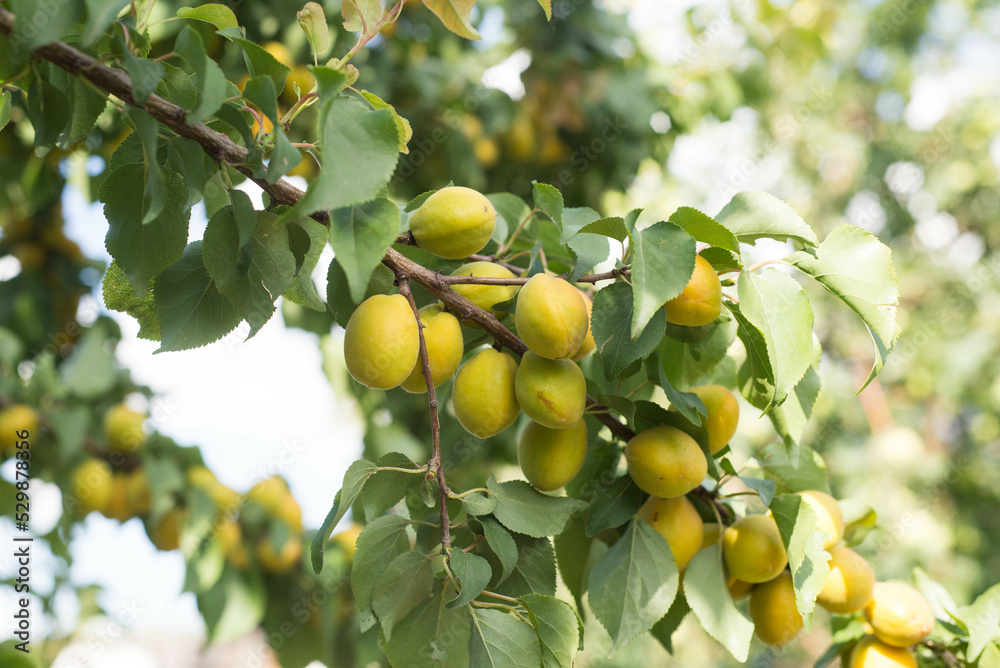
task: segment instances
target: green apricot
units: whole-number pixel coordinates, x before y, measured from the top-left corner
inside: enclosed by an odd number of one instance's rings
[[[419,309],[420,319],[424,326],[424,337],[434,386],[438,387],[455,373],[459,366],[464,353],[464,345],[460,322],[455,316],[444,311],[440,305],[432,304]],[[409,377],[400,385],[405,391],[413,393],[425,393],[427,388],[422,366],[422,362],[419,356]]]
[[[455,379],[452,395],[454,411],[461,425],[472,434],[481,438],[490,437],[506,429],[519,415],[520,409],[514,388],[518,365],[512,356],[490,348],[482,351],[474,356],[459,369]]]
[[[416,320],[408,300],[401,294],[389,295],[374,295],[360,304],[348,321],[344,342],[344,353],[348,371],[354,379],[370,388],[389,389],[398,386],[412,373],[419,354],[419,341]]]
[[[517,371],[515,386],[518,402],[526,414],[541,425],[554,429],[568,428],[582,419],[586,402],[586,385],[584,376],[577,364],[569,360],[551,360],[527,350]]]
[[[477,191],[463,187],[446,187],[429,196],[420,207],[411,214],[409,221],[410,228],[417,245],[431,254],[448,259],[461,259],[478,252],[487,244],[493,234],[497,213],[487,198]]]
[[[723,533],[723,550],[725,561],[731,576],[748,583],[760,583],[772,580],[783,571],[788,562],[786,551],[777,524],[771,515],[755,514],[740,518]]]
[[[573,479],[579,472],[583,464],[587,448],[587,428],[583,419],[564,429],[551,429],[533,421],[526,426],[521,435],[518,447],[518,460],[522,471],[529,482],[540,491],[551,491],[561,488]]]
[[[518,334],[532,352],[543,357],[554,360],[570,358],[579,350],[589,330],[589,320],[586,304],[580,292],[571,284],[563,279],[536,273],[521,289],[515,313],[515,324]]]
[[[705,325],[715,320],[721,314],[721,283],[712,265],[701,256],[697,256],[692,277],[680,295],[664,304],[668,322],[680,325],[691,326]]]
[[[504,317],[507,313],[493,309],[494,305],[513,299],[518,292],[520,286],[459,284],[453,284],[452,289],[482,309],[491,312],[499,319]],[[490,262],[480,261],[466,264],[452,272],[452,276],[468,276],[494,278],[515,278],[514,274],[504,266]],[[478,324],[468,321],[466,325],[479,328]]]
[[[687,434],[677,428],[661,425],[642,432],[631,439],[627,445],[625,451],[629,474],[638,487],[648,493],[661,498],[673,498],[681,496],[698,486],[707,474],[707,461],[697,442]]]

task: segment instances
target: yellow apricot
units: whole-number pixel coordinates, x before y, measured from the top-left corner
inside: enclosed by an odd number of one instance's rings
[[[873,570],[866,560],[851,549],[842,545],[835,545],[829,549],[831,556],[829,564],[831,569],[824,582],[822,589],[817,598],[817,603],[831,612],[838,614],[852,614],[861,610],[871,600],[875,578]]]
[[[731,576],[750,583],[762,583],[774,579],[787,566],[787,554],[776,523],[771,515],[753,514],[739,519],[724,532],[722,540],[724,557]]]
[[[0,411],[0,452],[16,452],[16,445],[25,439],[34,440],[37,435],[39,421],[37,412],[31,407],[25,404],[14,404]]]
[[[515,390],[515,381],[518,365],[512,356],[490,348],[478,353],[461,367],[456,375],[452,394],[454,411],[460,423],[467,431],[480,438],[487,438],[502,431],[512,424],[520,412]]]
[[[639,510],[637,516],[651,525],[666,539],[678,569],[683,572],[690,561],[700,549],[704,535],[704,524],[694,505],[684,496],[668,499],[650,496]]]
[[[139,447],[145,443],[146,439],[142,426],[147,416],[133,410],[121,403],[108,409],[104,416],[104,435],[110,449],[121,452],[129,452]]]
[[[680,295],[669,301],[664,305],[668,322],[680,325],[693,326],[705,325],[715,320],[721,314],[721,284],[719,278],[711,264],[701,256],[697,256],[692,277]]]
[[[783,646],[795,637],[803,627],[803,621],[796,605],[794,587],[791,574],[783,570],[777,577],[756,586],[750,595],[749,610],[756,634],[761,641],[770,646]]]
[[[628,442],[625,451],[629,474],[640,489],[659,498],[672,498],[684,495],[699,485],[707,475],[707,461],[696,441],[680,430],[670,426],[658,426],[639,433]]]
[[[518,402],[522,410],[536,422],[553,429],[568,428],[582,419],[586,403],[586,382],[582,372],[575,362],[568,360],[553,360],[542,357],[529,350],[524,355],[516,373],[515,388]]]
[[[876,636],[869,634],[856,644],[851,654],[849,668],[917,668],[916,659],[908,649],[892,646],[880,641]]]
[[[279,574],[287,572],[300,560],[303,550],[299,536],[293,536],[283,544],[280,552],[276,552],[268,537],[262,538],[258,545],[257,556],[261,569],[270,573]]]
[[[378,389],[388,389],[398,386],[410,375],[418,358],[419,343],[416,319],[406,296],[396,295],[375,295],[362,302],[351,316],[346,327],[344,343],[344,353],[348,371],[355,380],[368,387]]]
[[[432,378],[436,388],[453,376],[460,364],[464,353],[464,343],[460,324],[457,318],[437,304],[432,304],[419,309],[420,319],[424,326],[424,336]],[[427,388],[422,366],[422,361],[419,356],[410,374],[400,386],[406,391],[412,393],[427,393]]]
[[[587,448],[587,429],[583,419],[565,429],[551,429],[532,420],[521,433],[518,448],[518,460],[522,471],[529,482],[540,491],[551,491],[561,488],[573,479],[579,472],[583,464]]]
[[[112,473],[110,466],[105,462],[91,457],[76,468],[71,477],[73,495],[79,503],[81,514],[85,515],[94,510],[104,512],[111,500],[113,492]]]
[[[592,352],[596,347],[596,343],[594,339],[590,323],[592,315],[592,298],[585,292],[581,291],[580,293],[584,299],[587,312],[587,332],[583,342],[578,350],[571,358],[575,361],[580,361]]]
[[[106,507],[101,511],[105,516],[123,523],[132,517],[129,507],[128,500],[128,493],[126,480],[124,475],[120,474],[113,474],[111,481],[111,496]]]
[[[272,513],[273,516],[286,524],[294,534],[301,533],[303,528],[302,519],[302,512],[299,505],[292,495],[288,493],[283,498],[278,506]]]
[[[139,516],[149,513],[151,506],[151,495],[147,472],[142,468],[138,468],[125,476],[126,492],[127,501],[132,516]]]
[[[295,534],[302,531],[302,519],[301,510],[291,493],[284,479],[276,475],[256,483],[248,492],[248,498],[262,507],[268,515],[285,523]]]
[[[843,536],[844,526],[843,514],[838,502],[828,494],[817,490],[806,490],[799,493],[803,501],[813,509],[818,517],[817,528],[825,535],[824,548],[828,550],[834,545],[840,541]]]
[[[491,311],[498,320],[506,316],[505,312],[494,309],[494,305],[513,299],[520,289],[519,285],[491,285],[453,284],[452,289],[471,302],[484,310]],[[464,265],[452,272],[452,276],[468,276],[492,278],[515,278],[514,274],[504,266],[492,262],[478,261]],[[477,323],[466,321],[467,326],[479,328]]]
[[[739,600],[751,594],[756,586],[755,584],[746,582],[733,577],[729,575],[727,586],[732,598],[735,600]]]
[[[520,290],[515,313],[515,324],[518,334],[532,352],[549,359],[557,360],[572,357],[580,348],[587,334],[589,322],[586,304],[579,290],[563,279],[536,273]]]
[[[239,493],[219,482],[213,472],[206,467],[198,465],[188,468],[186,475],[190,484],[203,490],[221,511],[225,512],[239,505],[240,499]]]
[[[246,570],[249,566],[248,552],[243,542],[242,529],[236,520],[224,518],[216,526],[216,535],[227,562],[242,570]]]
[[[879,582],[874,585],[871,599],[864,608],[864,615],[878,639],[884,643],[896,647],[905,647],[919,642],[929,635],[935,624],[933,612],[925,597],[912,587],[902,582]]]
[[[718,543],[721,538],[722,532],[720,526],[717,522],[705,522],[703,526],[703,537],[701,547],[702,549],[715,544]]]
[[[689,391],[697,395],[703,402],[707,411],[707,416],[702,416],[702,425],[708,433],[708,445],[710,452],[714,454],[726,446],[736,432],[739,418],[739,404],[731,391],[720,385],[707,385],[693,388]]]
[[[153,529],[150,535],[150,539],[159,550],[166,551],[174,550],[180,548],[180,536],[181,524],[187,513],[181,508],[174,508],[165,515],[163,517]]]
[[[469,188],[453,186],[439,190],[426,199],[410,216],[409,226],[417,245],[431,254],[448,259],[461,259],[478,252],[488,243],[494,231],[497,214],[489,200],[480,193]]]

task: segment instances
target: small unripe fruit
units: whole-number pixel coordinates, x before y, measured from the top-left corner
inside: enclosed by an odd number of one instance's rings
[[[424,338],[434,387],[438,387],[452,376],[459,367],[464,351],[464,343],[460,323],[455,316],[444,311],[440,305],[433,304],[421,308],[419,312],[421,321],[424,325]],[[427,388],[422,366],[422,361],[418,355],[414,368],[401,387],[409,393],[427,393]]]
[[[456,375],[452,394],[454,411],[459,421],[466,430],[480,438],[490,437],[506,429],[518,416],[520,409],[515,391],[515,378],[518,368],[517,362],[508,354],[491,349],[486,349],[477,354],[463,365]]]
[[[829,549],[831,556],[829,564],[831,569],[824,581],[823,587],[817,598],[817,603],[831,612],[838,614],[851,614],[859,611],[871,600],[875,581],[874,572],[866,560],[851,549],[842,545],[835,545]]]
[[[696,441],[680,430],[670,426],[658,426],[638,434],[628,442],[625,451],[629,474],[640,489],[659,498],[672,498],[681,496],[697,487],[704,479],[707,473],[707,461]]]
[[[518,461],[527,480],[540,491],[551,491],[561,488],[573,479],[581,469],[586,455],[587,445],[587,429],[583,419],[564,429],[551,429],[533,421],[526,426],[520,437],[518,448]]]
[[[104,435],[110,449],[120,452],[129,452],[139,447],[145,443],[146,439],[142,426],[147,416],[132,410],[122,403],[109,408],[104,417]]]
[[[587,334],[589,322],[586,304],[579,290],[563,279],[536,273],[520,290],[515,314],[515,325],[519,336],[531,351],[542,357],[555,360],[570,358],[579,350]]]
[[[721,314],[721,283],[712,265],[701,256],[697,256],[692,277],[680,295],[669,301],[664,305],[668,322],[688,326],[701,326],[712,322]]]
[[[85,515],[92,511],[104,512],[111,500],[113,491],[112,474],[110,466],[105,462],[94,458],[90,458],[77,467],[72,474],[72,488],[75,500],[79,502],[81,514]]]
[[[788,563],[786,551],[775,520],[770,515],[756,514],[738,519],[734,524],[725,530],[722,541],[725,560],[731,576],[750,583],[760,583],[772,580],[779,575]]]
[[[348,371],[354,379],[370,388],[379,389],[389,389],[398,386],[410,375],[418,358],[419,350],[419,340],[416,320],[406,296],[396,295],[375,295],[362,302],[351,316],[346,327],[344,343],[344,353]]]
[[[704,532],[704,524],[694,505],[684,496],[668,499],[650,496],[639,510],[638,518],[647,522],[666,539],[678,569],[683,572],[690,561],[701,548]]]
[[[912,587],[902,582],[879,582],[874,585],[872,597],[864,608],[864,615],[879,640],[894,647],[905,647],[921,641],[933,630],[935,623],[933,612],[925,597]]]
[[[844,526],[843,514],[839,504],[834,498],[823,492],[814,490],[798,492],[803,501],[809,505],[815,512],[818,518],[817,527],[825,536],[824,549],[828,550],[840,541],[843,536]]]
[[[592,352],[596,347],[596,343],[594,339],[590,323],[592,315],[592,299],[588,293],[580,291],[584,299],[587,312],[587,322],[588,326],[586,335],[583,342],[578,350],[571,358],[575,361],[580,361]]]
[[[17,434],[21,432],[29,432],[23,437],[33,440],[37,436],[38,426],[38,415],[34,409],[24,404],[14,404],[0,411],[0,451],[9,453],[16,452],[16,444],[24,440]]]
[[[535,421],[544,426],[554,429],[567,428],[582,419],[586,403],[586,384],[584,376],[577,364],[569,360],[550,360],[527,350],[516,373],[515,385],[517,400],[522,410]]]
[[[426,199],[410,216],[409,226],[417,245],[431,254],[448,259],[461,259],[478,252],[488,243],[494,231],[497,214],[489,200],[479,192],[468,188],[453,186],[439,190]]]
[[[520,289],[519,285],[497,285],[453,284],[452,289],[482,309],[492,312],[494,316],[500,319],[506,316],[506,312],[495,310],[494,305],[508,301],[514,298]],[[504,266],[492,262],[478,261],[466,264],[452,272],[452,276],[469,276],[487,278],[515,278],[514,274]],[[479,324],[467,320],[466,325],[471,327],[480,328]]]
[[[796,606],[794,586],[790,572],[783,571],[776,578],[755,587],[750,595],[749,610],[756,634],[761,641],[770,646],[783,646],[793,639],[803,628],[803,620]]]
[[[150,536],[152,542],[159,550],[166,551],[174,550],[180,548],[180,536],[181,524],[186,514],[183,508],[174,508],[165,515],[154,528]]]
[[[739,418],[739,405],[733,393],[721,385],[707,385],[693,388],[689,391],[699,396],[706,408],[707,416],[702,416],[702,423],[708,434],[708,446],[711,453],[715,454],[726,446],[736,432]]]
[[[849,668],[917,668],[917,663],[913,654],[907,649],[896,647],[883,643],[875,635],[867,635],[856,645],[851,654]]]
[[[276,552],[268,538],[262,538],[258,545],[257,556],[261,569],[268,573],[281,574],[287,572],[300,560],[303,550],[301,542],[297,536],[293,536],[286,541],[280,552]]]

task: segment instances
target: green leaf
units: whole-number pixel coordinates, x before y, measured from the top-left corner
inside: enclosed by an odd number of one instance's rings
[[[587,512],[586,527],[586,535],[592,537],[609,528],[616,528],[624,524],[636,515],[644,499],[645,494],[636,486],[628,475],[619,477],[609,484],[597,486],[590,501],[590,506]]]
[[[666,325],[665,311],[661,308],[655,313],[640,336],[635,339],[631,338],[633,310],[632,288],[623,281],[617,281],[597,291],[593,299],[592,330],[596,345],[596,349],[600,356],[604,367],[605,377],[610,381],[624,371],[631,363],[648,355],[656,348],[663,336]]]
[[[548,496],[537,491],[527,481],[515,480],[500,484],[491,476],[487,483],[487,488],[496,496],[498,504],[494,514],[499,521],[510,530],[534,537],[552,536],[562,532],[571,515],[588,507],[585,502],[573,498]]]
[[[372,607],[381,625],[382,632],[386,640],[390,639],[393,626],[421,603],[431,596],[433,584],[432,560],[430,555],[407,551],[395,557],[386,567],[375,586],[373,594]]]
[[[871,506],[866,503],[853,499],[843,499],[839,501],[843,514],[844,524],[843,540],[846,545],[853,546],[860,544],[877,523],[877,513]]]
[[[897,317],[899,294],[897,281],[892,264],[891,251],[869,232],[855,226],[844,224],[834,229],[813,253],[803,251],[786,258],[798,268],[818,281],[859,315],[868,329],[875,348],[875,363],[861,390],[880,372],[900,333]]]
[[[194,72],[193,82],[197,95],[195,106],[187,111],[185,121],[192,124],[204,121],[217,111],[222,105],[226,96],[226,79],[219,65],[207,55],[201,36],[190,26],[185,26],[176,39],[174,51],[185,60]]]
[[[472,40],[478,40],[482,38],[471,24],[471,12],[476,0],[425,0],[424,4],[433,12],[450,31],[462,37]]]
[[[758,408],[765,409],[774,393],[774,374],[763,333],[743,314],[738,305],[728,300],[723,300],[738,325],[737,332],[746,352],[746,356],[739,370],[739,384],[741,392],[745,398]]]
[[[796,385],[793,392],[789,393],[784,403],[770,411],[768,415],[777,432],[782,438],[788,448],[795,447],[801,440],[821,388],[821,378],[819,374],[819,368],[821,357],[821,347],[816,339],[814,362],[805,373],[803,377]]]
[[[149,283],[148,288],[143,297],[138,297],[123,271],[116,263],[112,262],[107,271],[102,283],[102,290],[105,305],[108,309],[126,313],[136,319],[140,327],[138,334],[139,338],[156,341],[160,340],[160,328],[155,309],[155,300],[152,293],[153,279]]]
[[[780,241],[794,240],[807,246],[816,246],[818,242],[814,232],[797,213],[788,204],[768,193],[759,191],[745,191],[736,194],[715,218],[719,222],[731,231],[741,242],[752,243],[761,238],[772,238]]]
[[[669,222],[676,224],[696,240],[710,245],[728,250],[739,255],[740,249],[739,241],[733,232],[711,217],[694,208],[684,206],[677,209],[670,217]]]
[[[167,188],[164,175],[159,162],[159,124],[152,116],[140,109],[132,109],[127,112],[128,118],[135,129],[142,146],[144,156],[145,176],[144,211],[141,224],[145,225],[157,219],[163,211],[167,203]]]
[[[79,77],[71,76],[68,82],[69,108],[69,119],[63,131],[60,135],[57,143],[60,148],[67,150],[90,134],[96,124],[99,117],[107,105],[107,99],[91,85]]]
[[[725,647],[737,661],[743,662],[747,660],[753,635],[753,623],[738,610],[728,588],[726,575],[722,566],[721,547],[717,544],[700,550],[686,567],[684,579],[684,595],[690,607],[707,633]]]
[[[164,63],[163,78],[156,86],[156,93],[168,101],[186,109],[192,108],[198,101],[198,91],[191,76],[179,68]]]
[[[663,370],[663,365],[659,363],[656,366],[661,387],[670,403],[672,408],[676,409],[679,413],[695,427],[702,426],[702,415],[707,416],[707,409],[698,395],[690,392],[682,392],[673,387]]]
[[[450,609],[467,605],[480,595],[492,579],[493,573],[488,561],[482,557],[464,552],[457,548],[452,551],[449,561],[452,572],[461,584],[461,591],[455,599],[447,604]]]
[[[557,598],[538,594],[530,594],[518,599],[528,611],[529,618],[536,631],[542,652],[541,663],[542,668],[572,668],[575,655],[582,639],[583,629],[579,617],[569,604]]]
[[[476,492],[463,497],[462,500],[463,508],[468,515],[477,516],[489,515],[496,508],[497,502],[495,497],[480,492]]]
[[[125,67],[133,86],[133,97],[138,104],[145,104],[151,94],[157,90],[166,73],[166,65],[158,61],[138,58],[127,48],[123,50]]]
[[[826,465],[821,456],[809,447],[802,445],[790,452],[781,444],[772,444],[759,456],[765,475],[776,482],[778,492],[791,492],[810,489],[830,493]]]
[[[632,316],[631,337],[635,339],[658,311],[662,310],[665,302],[679,295],[683,290],[693,274],[695,262],[695,240],[686,232],[674,224],[661,221],[641,230],[633,231],[631,247],[632,263],[630,278],[632,285],[634,312]]]
[[[988,645],[1000,637],[1000,583],[993,586],[975,599],[972,604],[959,609],[958,617],[964,624],[968,630],[969,642],[966,658],[971,661],[977,660]]]
[[[538,636],[532,627],[509,614],[493,609],[471,608],[472,620],[471,634],[469,640],[469,665],[485,668],[536,668],[540,665],[542,656]]]
[[[317,57],[327,52],[331,46],[330,35],[325,13],[322,6],[315,2],[307,2],[302,10],[297,13],[297,21],[305,34],[313,52]]]
[[[477,518],[483,528],[487,543],[501,564],[501,573],[497,583],[502,583],[509,577],[516,567],[519,559],[519,551],[516,543],[510,532],[493,517],[488,516]]]
[[[393,507],[402,500],[410,488],[421,482],[423,475],[415,463],[406,456],[397,452],[390,452],[378,459],[376,464],[380,467],[386,467],[410,469],[412,473],[393,470],[380,470],[373,474],[366,484],[361,495],[365,518],[370,520],[379,516]]]
[[[710,263],[717,273],[733,271],[741,271],[743,266],[738,255],[718,247],[709,247],[702,250],[699,255]]]
[[[749,488],[757,492],[761,502],[766,507],[770,506],[776,491],[776,483],[771,480],[764,480],[750,476],[740,476],[728,458],[723,458],[720,464],[722,469],[728,474],[737,477]]]
[[[374,94],[366,90],[361,90],[360,94],[371,105],[374,110],[385,109],[389,109],[392,113],[398,127],[401,139],[399,149],[404,154],[410,153],[407,144],[411,140],[413,132],[411,125],[408,120],[400,116],[393,106],[384,101]]]
[[[599,235],[587,234],[578,234],[579,230],[600,218],[598,213],[587,207],[571,207],[563,209],[561,238],[565,238],[564,244],[570,249],[575,257],[575,263],[569,279],[572,283],[580,277],[592,271],[599,264],[607,259],[610,253],[610,244],[608,239]]]
[[[918,567],[913,569],[914,586],[927,600],[930,605],[936,619],[943,625],[952,625],[955,631],[961,631],[953,621],[957,614],[958,607],[948,591],[939,583],[931,579],[924,570]]]
[[[679,574],[666,540],[647,522],[633,521],[625,533],[594,567],[590,574],[588,584],[590,605],[595,615],[609,633],[613,641],[612,652],[652,627],[669,610],[678,590]]]
[[[532,199],[534,203],[534,207],[555,223],[561,234],[560,240],[564,243],[569,240],[563,228],[563,221],[562,217],[564,205],[564,201],[561,192],[552,185],[533,181]]]
[[[83,4],[77,2],[61,3],[41,2],[37,0],[9,0],[7,5],[16,18],[11,43],[17,51],[28,52],[62,38],[71,32],[74,26],[82,17]]]
[[[337,493],[333,505],[319,529],[313,537],[311,547],[311,560],[314,571],[318,573],[322,570],[325,545],[335,527],[346,513],[361,492],[365,483],[377,470],[377,466],[368,460],[362,459],[354,462],[348,469],[345,474],[341,490]]]
[[[420,604],[406,617],[395,625],[392,636],[385,644],[385,652],[391,665],[412,668],[458,668],[471,665],[467,656],[467,648],[470,630],[470,616],[468,607],[449,609],[443,604],[455,596],[454,588],[446,581],[439,581],[435,586],[431,597]]]
[[[284,294],[285,299],[317,311],[326,311],[327,307],[318,294],[312,275],[319,261],[321,255],[328,241],[329,231],[324,225],[310,218],[291,222],[288,226],[288,231],[293,250],[295,253],[295,241],[299,240],[303,246],[308,242],[307,250],[297,262],[298,268],[294,279]]]
[[[12,97],[10,91],[6,90],[3,90],[0,96],[0,130],[3,130],[7,126],[11,119],[12,113]]]
[[[823,586],[826,577],[830,571],[829,563],[830,555],[823,548],[825,536],[818,527],[818,516],[811,506],[803,502],[799,494],[782,494],[774,498],[770,507],[786,548],[795,590],[796,605],[803,618],[806,628],[810,626],[816,598]]]
[[[359,32],[363,33],[372,31],[375,25],[381,17],[383,12],[382,0],[342,0],[341,12],[344,20],[343,25],[348,32]]]
[[[86,329],[71,355],[59,368],[59,374],[66,390],[76,397],[87,400],[93,400],[111,390],[119,379],[118,370],[105,349],[106,335],[102,328]]]
[[[606,217],[590,223],[580,228],[579,232],[584,233],[601,235],[623,242],[630,237],[630,233],[624,219],[620,217]]]
[[[185,206],[189,208],[200,202],[204,199],[204,191],[205,185],[212,176],[219,171],[219,167],[207,155],[197,142],[183,137],[173,136],[166,138],[167,158],[169,164],[183,177],[188,189],[188,198]]]
[[[210,23],[220,30],[231,28],[238,28],[239,24],[235,15],[231,9],[225,5],[212,3],[213,4],[206,4],[196,7],[184,7],[177,10],[176,16],[180,18],[185,18],[198,20]]]
[[[583,596],[586,590],[589,560],[595,540],[586,535],[584,519],[582,515],[572,517],[565,530],[554,539],[559,573],[564,583],[576,601],[578,610],[584,611]],[[596,541],[599,545],[604,546],[604,542]]]
[[[327,295],[328,306],[337,323],[344,327],[361,301],[356,302],[351,298],[346,275],[338,260],[334,258],[328,270]],[[370,279],[364,295],[365,299],[376,294],[391,294],[393,290],[394,275],[388,268],[380,264],[375,269]]]
[[[372,602],[375,586],[388,564],[399,555],[410,551],[410,539],[407,530],[410,522],[399,515],[387,515],[373,519],[367,524],[358,537],[352,567],[350,581],[352,594],[357,608],[362,632],[372,627],[377,622],[372,609]]]
[[[739,309],[743,316],[761,332],[774,375],[774,386],[764,410],[780,405],[799,382],[814,361],[813,328],[813,312],[808,296],[796,281],[777,269],[765,268],[760,273],[742,272],[738,280]]]
[[[105,31],[113,22],[122,9],[128,6],[133,0],[85,0],[88,18],[81,37],[81,42],[86,46],[92,45]]]
[[[272,79],[276,91],[280,91],[284,88],[287,77],[291,70],[288,66],[278,60],[261,46],[236,34],[227,34],[228,38],[242,48],[249,73],[252,78],[266,76]]]
[[[369,201],[380,195],[391,176],[398,160],[401,137],[393,112],[387,109],[373,111],[365,104],[355,99],[340,96],[321,104],[319,142],[323,149],[323,163],[318,175],[310,185],[306,193],[293,209],[295,215],[304,215],[320,210],[341,208]]]
[[[686,600],[683,589],[680,589],[667,614],[656,623],[651,630],[651,634],[656,638],[668,653],[673,653],[672,637],[684,619],[691,610]]]
[[[68,101],[64,93],[44,79],[36,77],[29,87],[27,98],[27,108],[29,119],[35,134],[35,152],[37,156],[44,156],[57,142],[62,131],[69,119],[69,106]]]
[[[538,0],[546,16],[546,19],[550,21],[552,14],[551,4],[551,0]]]
[[[248,576],[228,567],[218,581],[210,590],[199,595],[199,609],[203,616],[208,630],[207,642],[224,643],[244,637],[255,629],[263,618],[266,610],[267,596],[262,578],[258,575]]]
[[[270,77],[261,75],[250,79],[244,86],[243,97],[251,103],[265,115],[273,123],[278,124],[278,113],[277,100],[278,90],[275,86],[274,80]]]
[[[506,596],[517,597],[532,593],[538,593],[546,595],[556,595],[557,573],[554,549],[548,538],[534,538],[515,533],[514,538],[517,549],[517,562],[509,577],[502,581],[496,577],[497,567],[493,568],[495,581],[492,585],[492,591]],[[496,555],[487,552],[483,554],[488,558]]]
[[[673,386],[681,388],[689,388],[712,383],[715,379],[713,374],[721,361],[726,358],[726,353],[734,338],[736,329],[735,321],[727,318],[717,318],[713,323],[700,327],[687,327],[667,326],[667,334],[661,341],[659,347],[659,358],[666,377]]]
[[[398,207],[388,199],[380,198],[363,204],[333,211],[330,223],[330,241],[339,263],[346,276],[351,298],[358,304],[363,300],[371,275],[395,239],[400,229],[400,212]]]

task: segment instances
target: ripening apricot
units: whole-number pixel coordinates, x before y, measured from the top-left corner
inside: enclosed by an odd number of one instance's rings
[[[122,403],[109,408],[104,417],[104,436],[110,449],[120,452],[129,452],[139,447],[145,443],[146,439],[142,426],[147,416],[131,409]]]
[[[678,570],[683,572],[690,561],[701,548],[704,532],[704,524],[694,505],[684,495],[669,500],[650,495],[638,512],[638,518],[647,522],[665,538],[669,546]]]
[[[174,550],[180,548],[180,534],[182,521],[185,519],[186,511],[182,508],[174,508],[165,515],[161,519],[150,534],[150,538],[153,543],[159,550],[166,551]]]
[[[302,519],[301,510],[291,493],[285,480],[278,475],[274,475],[255,484],[247,493],[248,498],[263,508],[268,515],[283,522],[296,533],[302,531]]]
[[[293,536],[286,541],[278,553],[268,538],[262,538],[258,545],[257,556],[261,569],[267,572],[278,574],[287,572],[300,560],[303,550],[299,537]]]
[[[866,560],[851,549],[842,545],[835,545],[829,549],[831,556],[829,564],[831,569],[824,581],[822,589],[817,598],[817,603],[833,613],[840,614],[850,614],[860,611],[871,600],[875,581],[874,572]]]
[[[917,663],[915,657],[908,649],[892,646],[880,641],[875,635],[868,634],[856,644],[851,654],[849,668],[917,668]]]
[[[125,476],[126,494],[127,501],[132,516],[139,516],[149,513],[151,506],[151,496],[148,478],[145,468],[138,468]]]
[[[699,485],[707,474],[707,461],[697,442],[681,430],[668,426],[658,426],[639,433],[628,442],[625,451],[629,474],[638,487],[648,493],[661,498],[672,498],[684,495]]]
[[[25,404],[14,404],[0,411],[0,452],[15,452],[17,443],[25,439],[33,439],[37,433],[39,422],[38,415],[33,408]]]
[[[106,509],[111,499],[113,491],[112,474],[111,468],[106,462],[91,457],[77,467],[72,474],[71,478],[73,495],[79,503],[81,514],[85,515],[94,510],[102,512]]]
[[[756,586],[755,584],[746,582],[733,577],[729,575],[727,583],[727,587],[733,600],[739,600],[751,594]]]
[[[518,461],[526,479],[535,487],[541,491],[550,491],[558,489],[570,482],[579,472],[583,464],[587,448],[587,429],[583,419],[565,429],[551,429],[531,420],[521,434],[518,447]]]
[[[750,583],[760,583],[772,580],[779,575],[788,563],[786,551],[775,520],[769,515],[755,514],[740,518],[724,531],[722,540],[724,556],[730,575],[740,580]]]
[[[488,243],[494,231],[497,214],[493,206],[485,196],[469,188],[453,186],[439,190],[426,199],[410,216],[409,226],[417,245],[431,254],[448,259],[461,259],[478,252]]]
[[[113,474],[111,481],[111,495],[106,507],[101,511],[105,516],[120,522],[124,522],[131,518],[132,514],[129,509],[127,485],[125,476],[121,474]]]
[[[223,518],[216,526],[216,535],[227,562],[242,570],[246,570],[249,566],[249,558],[247,549],[243,542],[242,530],[238,521],[228,518]]]
[[[190,484],[203,490],[221,511],[225,512],[238,506],[240,502],[240,494],[217,480],[213,472],[206,467],[198,465],[190,467],[187,471],[186,475]]]
[[[788,571],[782,571],[777,577],[755,587],[750,595],[749,612],[754,624],[755,633],[761,641],[770,646],[783,646],[793,639],[803,628],[803,620],[796,606],[794,586],[791,575]]]
[[[933,612],[925,597],[912,587],[902,582],[879,582],[874,585],[871,599],[864,608],[864,615],[879,640],[894,647],[905,647],[921,641],[932,631],[935,624]]]
[[[714,454],[723,448],[729,443],[736,431],[739,418],[739,404],[731,391],[720,385],[706,385],[693,388],[689,391],[698,396],[704,404],[708,415],[702,417],[702,424],[708,432],[708,444],[710,452]]]
[[[464,353],[464,342],[460,324],[457,318],[437,304],[431,304],[419,309],[420,319],[424,326],[424,337],[434,388],[439,386],[454,375],[460,364]],[[400,387],[411,393],[427,393],[427,387],[422,366],[422,361],[419,356],[410,374]]]
[[[545,358],[556,360],[572,357],[580,349],[588,332],[589,320],[586,304],[579,290],[563,279],[536,273],[520,290],[515,315],[517,333],[531,351]]]
[[[375,295],[362,302],[351,316],[346,327],[344,346],[345,361],[349,372],[354,379],[370,388],[389,389],[398,386],[410,375],[418,358],[419,350],[419,340],[416,320],[407,298],[400,294],[390,295]]]
[[[692,277],[680,295],[664,304],[668,322],[680,325],[691,326],[705,325],[715,320],[721,314],[721,283],[712,265],[701,256],[696,256],[695,265]]]
[[[452,394],[454,411],[459,421],[467,431],[481,438],[490,437],[506,429],[517,417],[520,411],[515,389],[515,381],[518,365],[512,356],[490,348],[478,353],[461,367],[456,375]]]
[[[705,522],[703,526],[703,537],[701,547],[702,549],[715,544],[718,543],[721,538],[722,532],[720,526],[717,522]]]
[[[494,316],[500,319],[506,316],[505,312],[494,309],[494,305],[513,299],[520,289],[519,285],[495,285],[453,284],[452,289],[482,309],[492,312]],[[490,278],[515,278],[515,274],[503,266],[494,262],[478,261],[466,264],[453,271],[452,276],[468,276]],[[466,325],[471,327],[480,328],[477,323],[466,321]]]
[[[588,293],[581,291],[580,293],[584,299],[587,312],[587,322],[588,326],[586,335],[583,342],[578,350],[571,358],[575,361],[580,361],[592,352],[596,347],[596,343],[594,339],[590,323],[592,315],[592,299]]]
[[[840,541],[843,536],[844,524],[842,511],[838,502],[828,494],[817,490],[806,490],[799,493],[803,501],[813,509],[818,517],[817,528],[825,535],[824,548],[828,550],[834,545]]]
[[[521,409],[536,422],[553,429],[567,428],[579,421],[584,413],[586,401],[586,382],[582,372],[575,362],[568,360],[553,360],[542,357],[529,350],[524,355],[518,368],[515,381],[516,396]]]

